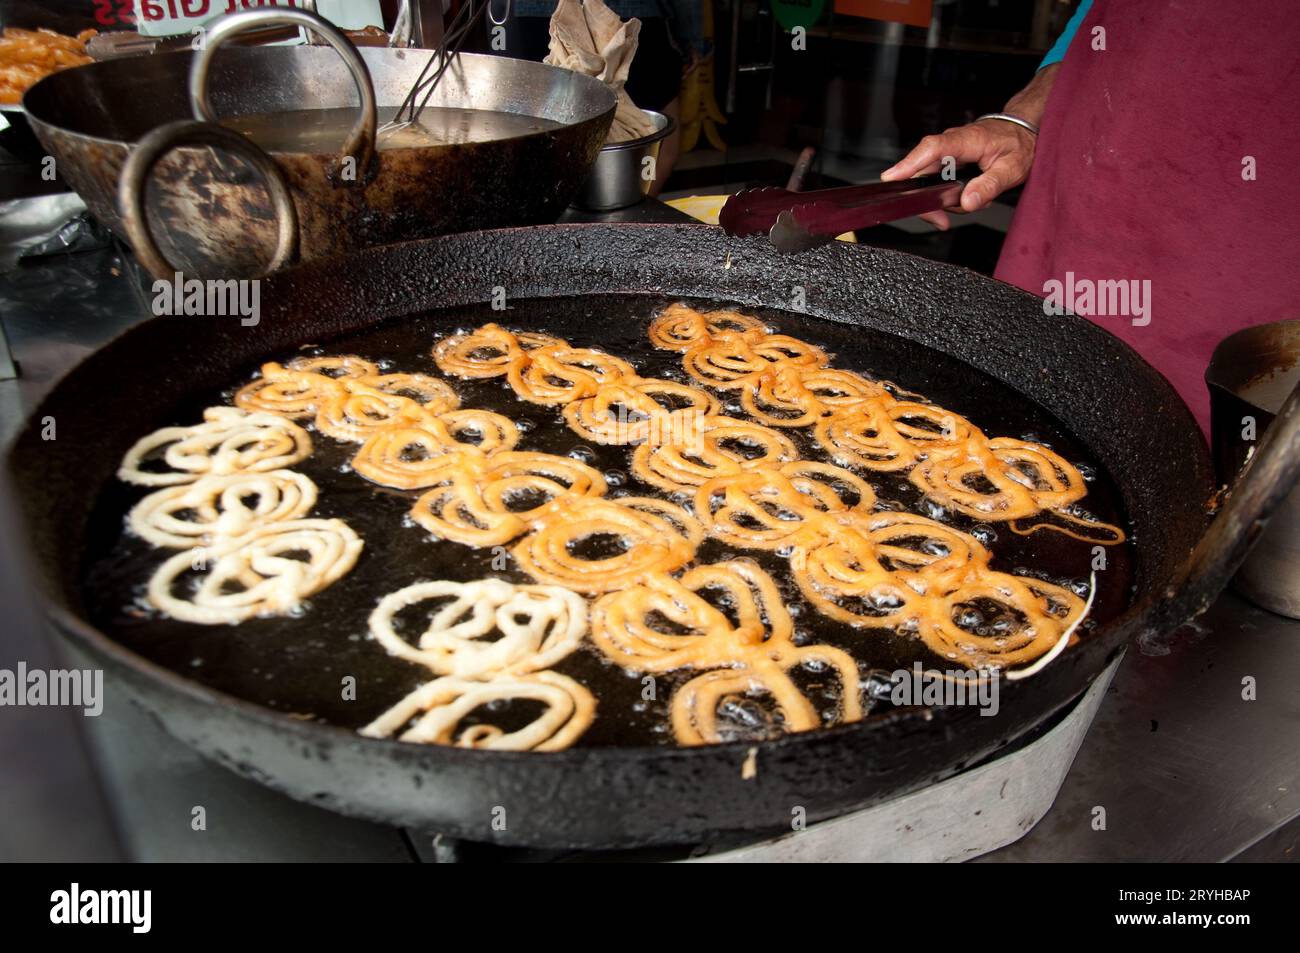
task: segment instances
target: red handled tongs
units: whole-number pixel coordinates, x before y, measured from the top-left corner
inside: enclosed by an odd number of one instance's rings
[[[773,187],[744,190],[731,196],[720,210],[719,223],[726,233],[733,236],[747,236],[767,233],[776,249],[786,253],[798,252],[826,243],[843,233],[958,205],[964,182],[935,175],[899,181],[803,192]]]

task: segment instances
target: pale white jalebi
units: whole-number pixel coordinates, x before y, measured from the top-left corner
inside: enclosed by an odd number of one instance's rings
[[[578,647],[587,629],[587,606],[582,598],[568,589],[553,586],[515,585],[500,580],[486,579],[470,582],[438,581],[413,584],[383,597],[369,618],[369,633],[391,654],[428,667],[434,674],[473,678],[506,673],[520,675],[547,669]],[[423,603],[431,603],[427,613],[428,624],[413,642],[398,633],[394,624],[397,614]],[[494,642],[486,637],[498,635]]]
[[[420,686],[360,731],[378,738],[396,735],[403,741],[506,750],[557,750],[568,746],[587,729],[594,717],[595,699],[587,689],[571,679],[547,669],[577,649],[587,631],[587,604],[571,590],[552,586],[516,585],[492,578],[469,582],[439,581],[416,583],[383,597],[369,618],[369,634],[392,655],[426,667],[441,677]],[[519,701],[543,704],[543,711],[525,726],[511,731],[480,721],[457,730],[478,709]],[[427,603],[420,618],[428,623],[413,641],[397,631],[397,617]]]
[[[203,476],[277,470],[289,467],[311,455],[312,445],[309,434],[289,419],[266,412],[249,412],[233,407],[211,407],[204,411],[204,422],[193,426],[161,428],[138,441],[126,452],[117,476],[127,482],[148,486],[168,486],[193,482]],[[165,466],[166,470],[144,469],[154,463]]]
[[[128,515],[128,525],[132,532],[157,546],[169,548],[187,548],[213,542],[218,538],[240,536],[269,523],[295,519],[306,515],[316,503],[317,487],[307,476],[288,470],[274,470],[264,473],[250,472],[202,477],[194,483],[170,487],[154,492],[139,502]]]
[[[363,547],[362,540],[339,519],[300,519],[266,524],[238,537],[218,539],[212,546],[195,548],[172,556],[158,568],[148,584],[147,599],[152,605],[169,616],[182,621],[210,625],[242,622],[258,616],[286,615],[300,608],[302,601],[339,579],[353,567]],[[190,585],[192,576],[198,576],[197,585]]]
[[[450,745],[458,747],[518,751],[555,751],[568,747],[587,729],[594,717],[596,700],[588,690],[572,679],[551,671],[543,671],[525,675],[501,674],[484,681],[444,677],[422,685],[359,732],[377,738],[396,736],[402,741]],[[491,724],[472,724],[457,730],[474,711],[494,703],[522,701],[541,703],[543,712],[523,727],[509,732]]]

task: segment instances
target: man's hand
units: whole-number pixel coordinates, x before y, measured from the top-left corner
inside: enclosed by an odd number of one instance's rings
[[[962,192],[959,205],[952,208],[953,212],[973,212],[989,204],[997,195],[1024,182],[1032,164],[1035,148],[1035,135],[1014,124],[997,120],[985,120],[923,138],[914,149],[897,164],[881,174],[882,182],[936,173],[940,170],[946,157],[951,157],[958,166],[969,163],[977,163],[983,173],[968,182]],[[921,216],[943,230],[950,225],[947,212],[940,211]]]
[[[881,181],[892,181],[939,172],[949,156],[957,166],[972,163],[979,165],[982,173],[966,184],[959,205],[947,210],[953,212],[973,212],[988,205],[997,195],[1024,182],[1028,176],[1035,155],[1036,137],[1027,130],[1013,123],[990,119],[950,129],[939,135],[926,136],[898,163],[881,174]],[[1041,120],[1059,64],[1054,64],[1039,72],[1027,87],[1009,101],[1005,111],[1036,124]],[[947,212],[940,211],[921,216],[943,230],[951,225]]]

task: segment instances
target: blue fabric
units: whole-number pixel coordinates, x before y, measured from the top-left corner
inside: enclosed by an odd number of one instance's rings
[[[1053,46],[1048,52],[1038,67],[1039,70],[1063,60],[1070,44],[1083,20],[1092,6],[1094,0],[1082,0],[1078,8]]]

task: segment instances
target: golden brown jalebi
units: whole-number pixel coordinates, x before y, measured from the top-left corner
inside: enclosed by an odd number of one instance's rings
[[[779,716],[761,736],[768,737],[855,722],[861,719],[860,685],[856,664],[847,652],[828,645],[819,644],[792,649],[777,660],[756,659],[749,665],[706,672],[683,685],[673,696],[670,717],[675,737],[680,744],[690,746],[753,738],[752,717],[742,715],[725,728],[719,724],[720,711],[743,703],[757,694],[770,696]],[[807,666],[820,678],[832,673],[838,681],[838,706],[829,717],[823,717],[788,675],[797,666]]]
[[[792,621],[773,580],[756,565],[744,559],[691,568],[678,581],[667,574],[651,574],[638,584],[600,598],[592,609],[592,641],[612,660],[631,671],[664,672],[683,668],[712,669],[684,684],[671,701],[672,728],[679,743],[693,745],[728,740],[718,718],[719,708],[734,696],[770,694],[780,718],[779,730],[800,731],[823,726],[823,719],[787,674],[792,667],[814,660],[837,676],[840,683],[839,710],[832,723],[857,721],[861,716],[857,668],[850,655],[830,646],[794,646]],[[707,590],[718,594],[713,602],[700,594]]]
[[[379,367],[374,363],[355,355],[331,356],[298,357],[289,361],[285,369],[291,372],[311,373],[337,380],[356,380],[379,375]]]
[[[428,419],[428,415],[418,403],[408,398],[370,390],[355,391],[346,389],[322,402],[316,416],[316,427],[324,434],[340,441],[363,442],[370,436],[387,428],[416,426]]]
[[[948,591],[970,578],[987,572],[992,554],[978,539],[953,527],[917,514],[882,510],[863,517],[852,513],[834,516],[830,522],[838,525],[833,531],[823,522],[823,538],[834,546],[843,526],[863,535],[880,565],[918,592]]]
[[[725,332],[754,332],[760,337],[767,333],[763,323],[755,318],[732,311],[714,311],[703,313],[683,303],[675,303],[667,307],[653,319],[649,327],[649,337],[655,347],[669,350],[686,351],[696,344]]]
[[[487,324],[472,332],[451,335],[439,341],[432,350],[435,363],[445,373],[467,379],[480,379],[504,376],[512,364],[525,356],[529,351],[545,346],[565,343],[556,338],[529,332],[510,332],[495,324]]]
[[[455,454],[433,488],[419,498],[412,509],[412,518],[436,537],[475,546],[504,545],[532,528],[564,501],[574,498],[603,496],[608,486],[600,472],[571,458],[540,453],[515,451],[488,457],[478,454]]]
[[[460,404],[458,398],[448,385],[436,379],[416,374],[389,374],[368,376],[343,380],[341,388],[320,402],[316,416],[316,426],[322,433],[342,441],[364,442],[371,435],[388,427],[404,427],[415,426],[454,409]]]
[[[690,444],[697,430],[702,434],[703,418],[718,414],[720,403],[702,390],[670,381],[655,379],[630,378],[600,385],[593,395],[573,401],[564,407],[563,414],[571,430],[594,443],[617,445],[648,443],[654,445],[669,443]]]
[[[755,564],[744,559],[689,569],[679,580],[665,573],[651,573],[639,584],[601,597],[592,608],[592,639],[606,656],[629,670],[660,673],[676,669],[730,666],[751,651],[765,647],[784,652],[789,647],[794,627],[773,580]],[[717,591],[737,620],[734,624],[723,611],[697,593],[705,588]]]
[[[669,573],[689,564],[704,535],[699,523],[682,508],[660,499],[627,497],[615,500],[586,497],[564,497],[550,507],[533,532],[524,537],[512,550],[518,567],[540,582],[561,586],[587,594],[606,593],[635,583],[654,573]]]
[[[160,565],[148,584],[147,599],[155,607],[174,619],[205,625],[236,623],[258,616],[285,615],[299,608],[302,601],[345,575],[355,563],[364,544],[348,526],[338,519],[298,519],[267,523],[237,537],[217,539],[211,546],[178,553]],[[202,574],[197,587],[177,584],[196,574]]]
[[[977,446],[986,438],[965,419],[935,405],[876,398],[820,419],[815,426],[815,437],[837,462],[879,472],[897,472],[907,470],[932,454],[958,452],[970,445]]]
[[[690,418],[689,426],[681,432],[680,438],[656,444],[644,443],[635,448],[632,458],[632,473],[641,481],[667,492],[691,491],[710,480],[793,461],[800,455],[789,438],[775,430],[742,420],[724,416],[706,416],[701,418]]]
[[[809,531],[816,532],[815,519],[824,513],[845,511],[871,513],[875,505],[875,494],[867,484],[848,470],[830,465],[805,461],[795,461],[776,468],[764,468],[712,479],[702,485],[695,494],[695,512],[710,534],[740,547],[778,550],[793,543]]]
[[[235,396],[235,405],[246,410],[273,413],[296,419],[314,417],[324,401],[341,393],[345,382],[374,377],[380,372],[374,363],[353,355],[294,358],[285,365],[273,362],[262,365],[259,377],[243,387]]]
[[[297,358],[285,365],[270,363],[263,365],[260,376],[236,393],[235,404],[247,410],[272,413],[291,418],[313,417],[320,432],[340,440],[360,442],[387,426],[413,426],[457,409],[460,400],[445,382],[420,374],[381,374],[375,364],[353,355],[337,357]]]
[[[436,434],[429,420],[413,426],[390,426],[377,429],[363,444],[351,461],[354,471],[371,482],[400,489],[416,489],[430,486],[448,478],[455,468],[463,466],[462,456],[452,452],[455,445],[449,434]]]
[[[117,475],[123,481],[148,486],[167,486],[194,482],[202,476],[271,471],[289,467],[311,455],[311,439],[305,430],[283,417],[265,413],[250,413],[234,407],[211,407],[204,411],[204,422],[193,426],[161,428],[138,441],[126,452]],[[167,469],[145,469],[156,464]]]
[[[259,377],[240,389],[235,396],[235,405],[251,412],[265,412],[296,419],[313,418],[322,403],[343,390],[340,381],[326,375],[292,368],[272,362],[263,365]]]
[[[967,446],[960,452],[933,453],[917,463],[909,478],[932,499],[967,515],[979,518],[1005,520],[1033,515],[1044,509],[1055,509],[1078,500],[1087,492],[1082,479],[1071,465],[1043,446],[1002,438],[997,438],[974,447]]]
[[[603,385],[635,380],[637,376],[632,366],[623,360],[592,349],[571,347],[563,342],[540,347],[528,352],[526,359],[510,363],[506,377],[518,397],[529,402],[544,405],[558,405],[595,395]]]
[[[489,411],[471,408],[466,408],[442,413],[430,428],[441,437],[445,433],[457,450],[472,446],[487,455],[513,450],[518,442],[520,434],[515,423],[503,415]]]
[[[752,332],[721,332],[693,345],[684,354],[683,367],[695,379],[709,386],[726,390],[736,390],[753,386],[778,365],[811,368],[824,368],[828,360],[824,352],[814,346],[785,335],[765,335],[757,338]]]
[[[991,572],[982,575],[976,581],[940,596],[931,597],[931,611],[920,617],[918,629],[921,638],[936,654],[974,668],[1001,668],[1033,661],[1052,648],[1065,630],[1079,618],[1085,601],[1068,589],[1031,578]]]
[[[433,416],[439,416],[455,410],[459,405],[459,399],[454,390],[445,382],[423,374],[403,373],[390,373],[364,376],[353,380],[344,381],[344,386],[354,393],[366,393],[373,391],[380,394],[408,399],[419,405],[425,412]]]
[[[995,438],[984,443],[969,442],[962,453],[934,453],[917,463],[908,477],[934,501],[973,518],[1010,522],[1014,532],[1028,533],[1040,528],[1054,530],[1084,541],[1114,543],[1124,541],[1123,531],[1115,526],[1075,515],[1068,507],[1086,495],[1086,486],[1077,469],[1045,446],[1007,438]],[[1059,522],[1041,522],[1024,529],[1020,522],[1045,512],[1050,513]]]
[[[916,617],[923,597],[931,593],[948,591],[986,572],[991,555],[974,537],[915,514],[890,512],[862,513],[846,512],[826,515],[816,524],[814,532],[805,533],[791,555],[791,571],[806,599],[824,615],[855,626],[901,627]]]
[[[56,71],[93,62],[92,57],[87,54],[86,43],[98,32],[93,29],[84,30],[74,36],[66,35],[44,28],[33,30],[7,26],[0,37],[0,104],[16,104],[21,102],[24,93],[38,81]]]
[[[836,463],[879,472],[904,472],[934,502],[976,519],[1007,521],[1020,534],[1048,528],[1089,542],[1118,543],[1125,539],[1123,529],[1076,514],[1070,507],[1087,493],[1079,470],[1044,445],[1006,438],[988,438],[965,418],[886,382],[873,382],[855,373],[828,368],[826,355],[820,349],[787,335],[771,334],[751,324],[729,329],[710,312],[699,312],[681,303],[668,307],[650,326],[650,340],[656,347],[683,352],[683,367],[694,379],[723,391],[740,391],[740,403],[753,418],[773,427],[814,427],[815,438]],[[657,475],[661,489],[673,481],[647,467],[637,472],[638,476]],[[1046,513],[1053,518],[1034,522],[1031,517]],[[716,313],[731,321],[732,312]]]
[[[692,492],[696,515],[707,533],[735,546],[772,550],[792,556],[795,579],[812,604],[831,617],[859,626],[897,626],[924,632],[935,645],[946,630],[934,620],[944,597],[991,575],[988,550],[973,537],[923,517],[877,510],[872,488],[848,468],[907,473],[935,502],[979,518],[1012,520],[1049,509],[1064,523],[1072,489],[1070,465],[1046,449],[1037,457],[1020,441],[991,441],[965,419],[890,384],[829,367],[823,351],[789,336],[770,334],[757,319],[733,312],[704,313],[676,304],[652,321],[650,336],[656,346],[683,352],[683,366],[697,381],[724,391],[737,391],[742,407],[762,424],[717,415],[717,401],[695,387],[641,378],[623,361],[557,340],[525,349],[502,329],[484,328],[465,339],[497,340],[492,356],[521,398],[561,406],[571,430],[598,444],[636,444],[631,468],[636,479],[668,492]],[[640,543],[615,531],[632,517],[610,500],[590,512],[612,517],[594,533],[573,516],[567,525],[556,516],[565,506],[544,507],[528,521],[510,519],[482,500],[479,486],[465,478],[446,481],[426,496],[423,521],[440,534],[484,544],[532,531],[514,549],[524,568],[538,579],[599,593],[593,575],[622,569]],[[1017,589],[1012,596],[1027,603],[1014,611],[1044,630],[1040,645],[1072,620],[1048,612],[1045,590]],[[774,428],[810,427],[841,466],[802,461],[794,444]],[[619,550],[608,557],[589,541],[602,535]],[[963,455],[984,451],[982,468],[962,466]],[[648,551],[630,577],[643,578],[654,560]],[[972,642],[956,655],[973,665]],[[998,478],[981,484],[976,469]],[[713,675],[699,687],[724,684]]]
[[[357,473],[375,483],[401,489],[417,489],[436,485],[449,479],[454,468],[474,465],[474,458],[511,450],[518,440],[518,430],[508,418],[491,412],[468,409],[454,411],[407,426],[390,426],[377,429],[365,442],[353,458],[352,466]],[[459,438],[467,435],[478,437],[477,442],[464,441]]]
[[[824,615],[855,626],[897,628],[916,633],[934,652],[972,668],[996,668],[1032,660],[1050,649],[1083,612],[1083,600],[1068,589],[1033,579],[1006,575],[990,570],[991,553],[972,536],[913,513],[830,513],[820,521],[821,539],[806,535],[792,553],[790,568],[806,599]],[[992,606],[1000,618],[990,623],[985,616]],[[959,606],[982,601],[984,609],[971,604],[961,613]]]
[[[192,483],[164,488],[145,497],[128,514],[128,524],[132,532],[156,546],[171,548],[188,548],[211,542],[216,538],[240,536],[267,523],[296,519],[307,514],[316,503],[316,485],[304,475],[288,470],[274,470],[266,472],[249,472],[203,477]]]
[[[868,400],[891,404],[895,401],[884,385],[849,371],[805,366],[780,362],[775,367],[760,374],[750,387],[741,392],[741,403],[747,413],[765,425],[783,427],[801,427],[811,425],[840,410],[853,410]]]

